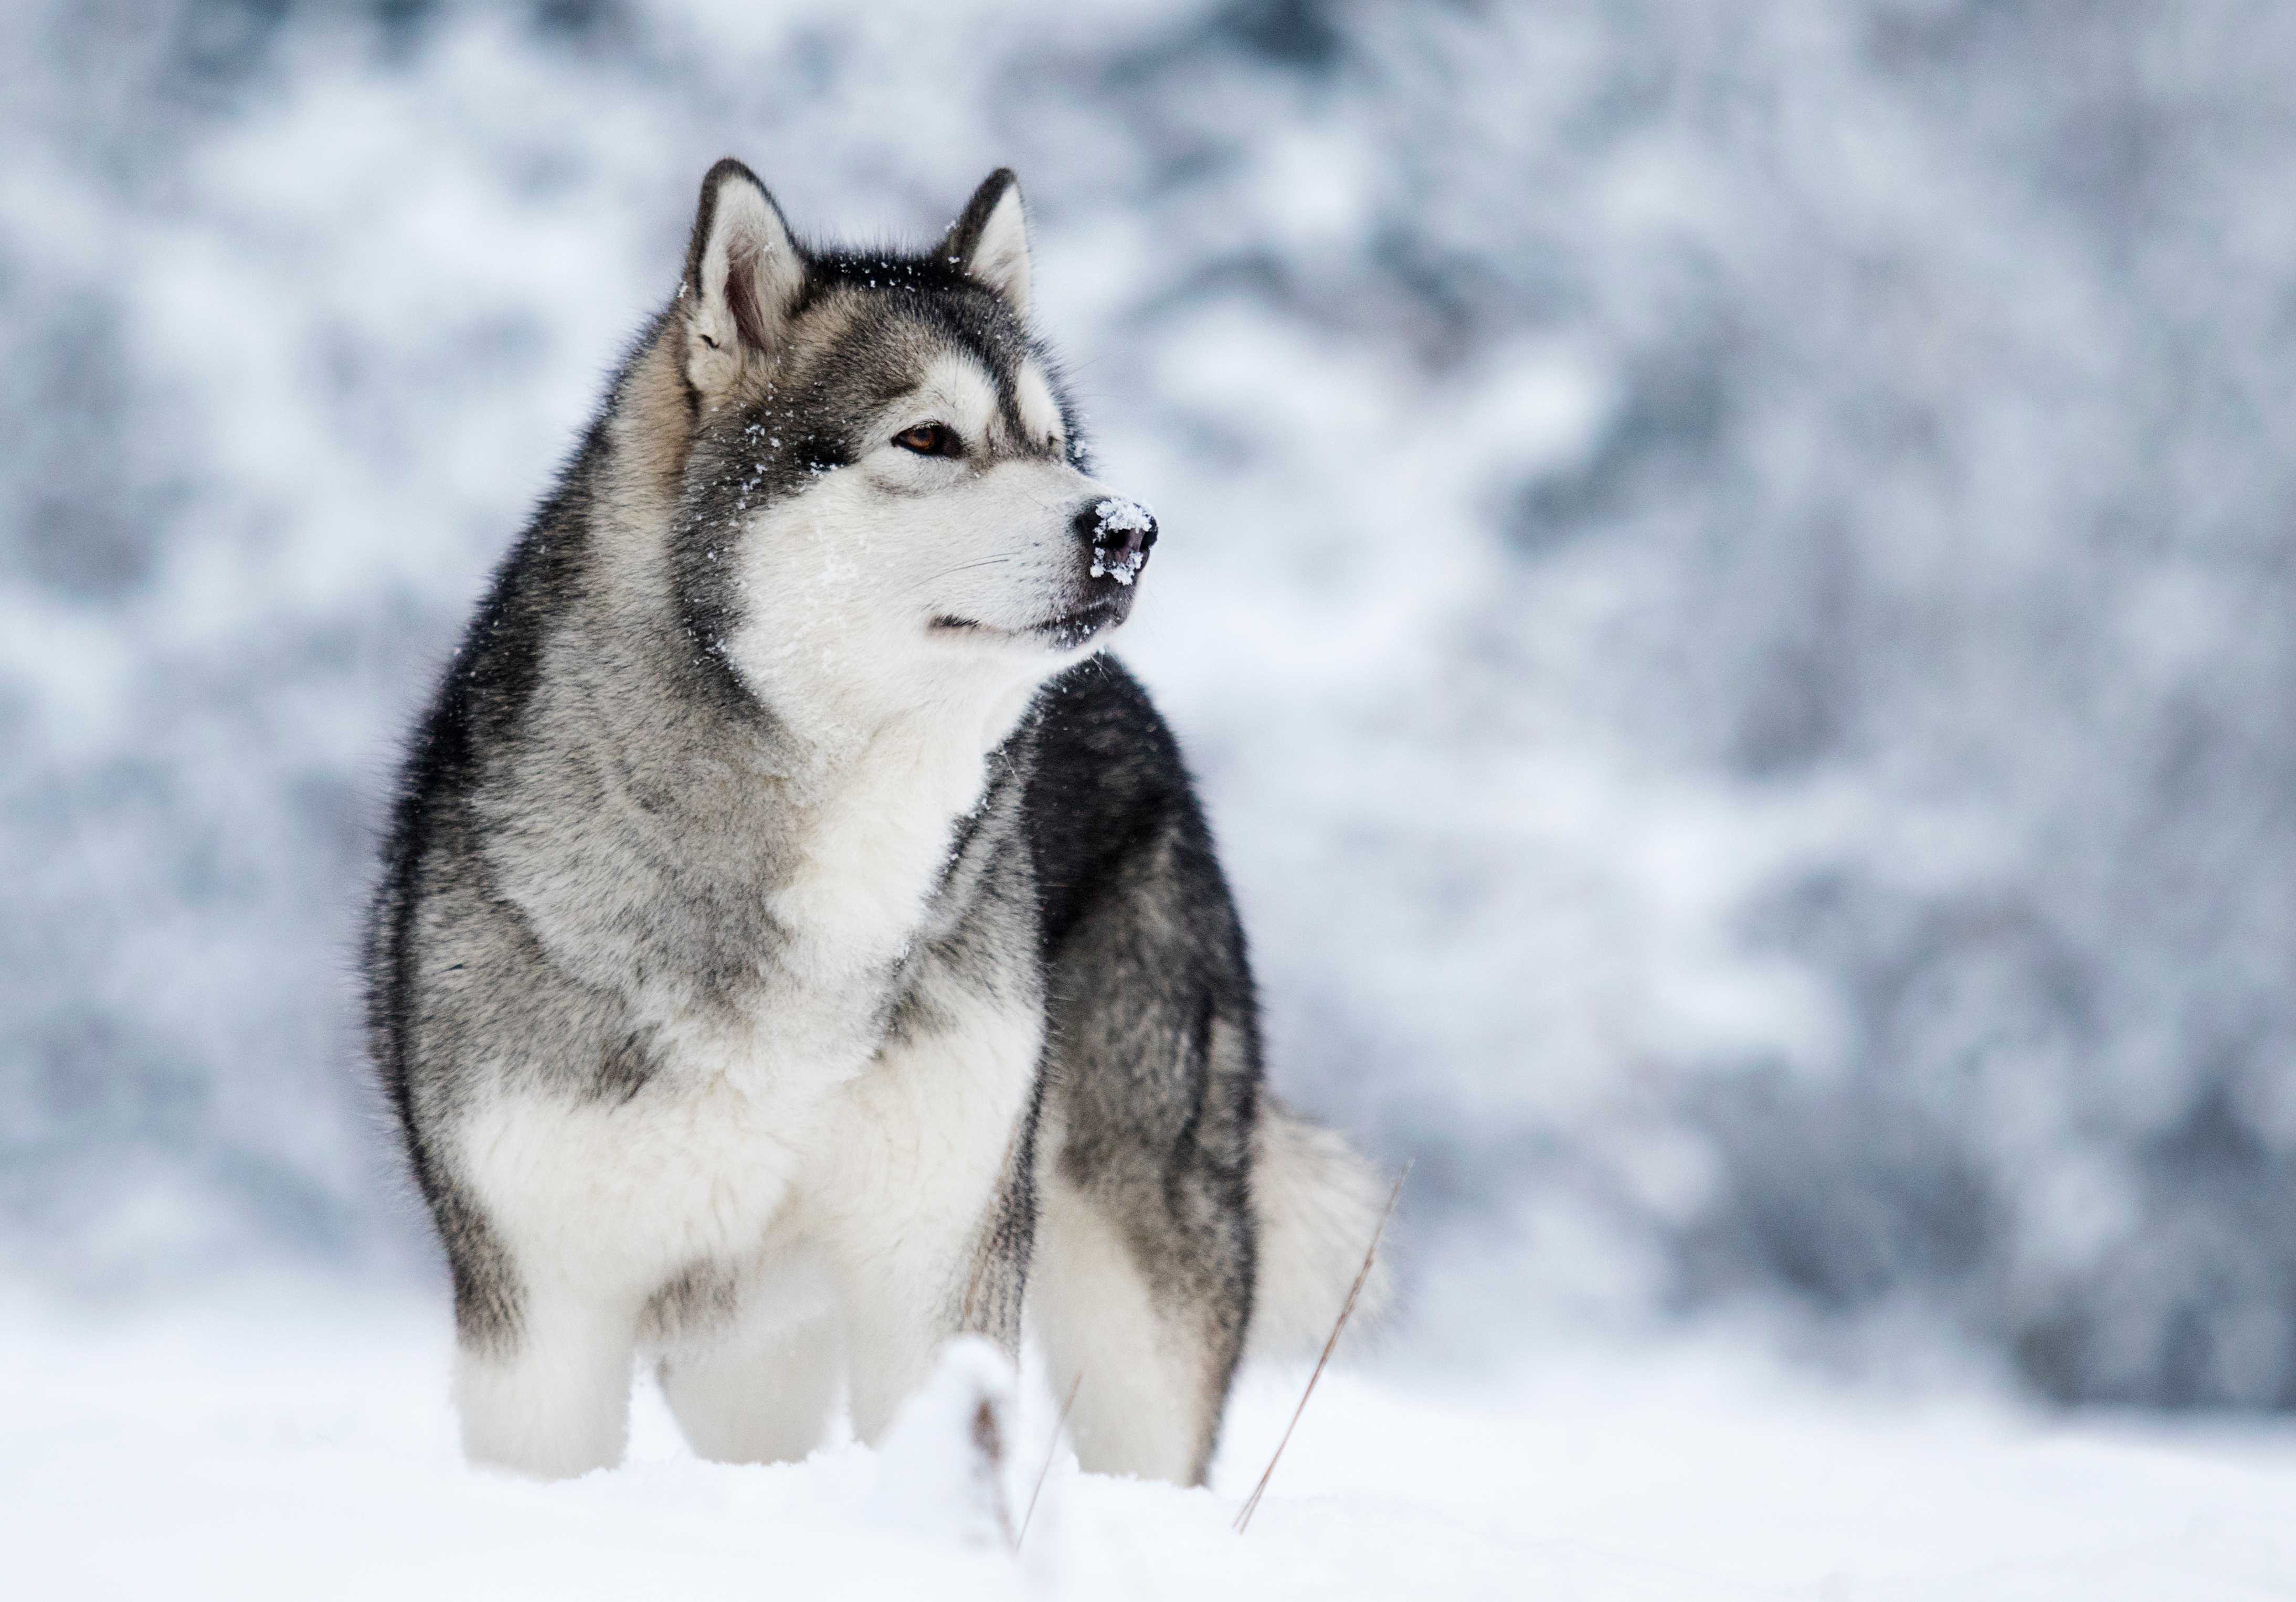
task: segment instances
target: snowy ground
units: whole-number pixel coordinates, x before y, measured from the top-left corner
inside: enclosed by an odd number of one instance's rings
[[[1229,1526],[1288,1414],[1298,1376],[1256,1375],[1242,1394],[1210,1492],[1084,1477],[1061,1458],[1019,1560],[935,1533],[936,1512],[881,1494],[879,1458],[847,1443],[794,1467],[730,1468],[692,1461],[643,1386],[629,1467],[566,1485],[535,1486],[470,1471],[457,1460],[445,1395],[443,1321],[405,1302],[321,1308],[308,1295],[92,1324],[14,1308],[0,1324],[0,1533],[16,1598],[1001,1596],[1374,1597],[1972,1598],[2296,1598],[2296,1429],[2045,1419],[1992,1402],[1838,1393],[1713,1346],[1541,1357],[1507,1381],[1448,1385],[1379,1369],[1327,1376],[1248,1534]],[[1052,1410],[1029,1394],[1016,1432],[1015,1479],[1034,1478]]]

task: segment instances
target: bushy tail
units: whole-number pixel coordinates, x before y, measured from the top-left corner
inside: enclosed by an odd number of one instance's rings
[[[1329,1338],[1390,1199],[1391,1182],[1333,1132],[1301,1119],[1272,1098],[1264,1098],[1257,1137],[1251,1200],[1258,1230],[1258,1279],[1246,1353],[1259,1359],[1293,1359],[1316,1355]],[[1387,1303],[1391,1283],[1383,1244],[1349,1324],[1357,1331]]]

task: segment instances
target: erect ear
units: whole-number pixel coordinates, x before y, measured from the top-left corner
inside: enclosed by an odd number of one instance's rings
[[[729,157],[718,162],[705,176],[689,246],[681,298],[687,305],[685,369],[688,379],[705,397],[715,400],[732,388],[748,362],[769,356],[779,345],[805,278],[806,262],[774,200],[745,165]]]
[[[970,277],[1001,295],[1019,316],[1027,317],[1030,301],[1030,260],[1027,223],[1018,179],[1010,168],[998,168],[978,188],[941,247],[941,255]]]

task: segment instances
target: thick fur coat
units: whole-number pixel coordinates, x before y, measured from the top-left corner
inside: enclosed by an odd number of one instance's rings
[[[453,1273],[463,1439],[473,1458],[552,1476],[619,1459],[634,1358],[653,1361],[681,1427],[701,1453],[740,1461],[800,1457],[818,1442],[842,1388],[859,1434],[875,1440],[947,1337],[970,1331],[1017,1349],[1026,1312],[1074,1404],[1085,1466],[1200,1482],[1246,1335],[1286,1341],[1328,1325],[1373,1228],[1374,1178],[1336,1139],[1287,1117],[1264,1096],[1256,1004],[1240,924],[1175,740],[1137,684],[1099,649],[1129,613],[1159,530],[1145,510],[1095,480],[1055,365],[1030,330],[1028,225],[1012,175],[992,176],[946,239],[921,255],[861,254],[803,246],[750,171],[728,160],[708,175],[678,292],[640,337],[562,478],[503,565],[410,748],[365,950],[372,1050]]]

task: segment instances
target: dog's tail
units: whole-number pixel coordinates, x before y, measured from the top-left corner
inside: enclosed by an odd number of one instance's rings
[[[1314,1356],[1330,1338],[1356,1277],[1361,1271],[1390,1195],[1390,1181],[1336,1133],[1300,1117],[1272,1098],[1263,1096],[1256,1138],[1251,1197],[1259,1242],[1257,1282],[1247,1345],[1250,1357],[1283,1359]],[[1350,1318],[1350,1328],[1358,1328],[1386,1304],[1391,1287],[1383,1244]]]

